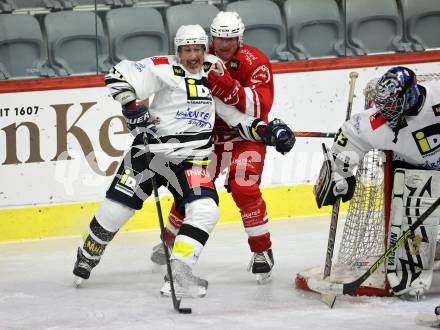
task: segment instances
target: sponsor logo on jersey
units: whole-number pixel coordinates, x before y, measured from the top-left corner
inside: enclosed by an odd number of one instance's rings
[[[437,105],[433,105],[432,108],[435,116],[440,116],[440,104],[435,104]]]
[[[435,124],[431,125],[411,133],[414,139],[422,156],[426,155],[431,154],[435,151],[440,148],[440,123]]]
[[[115,186],[115,189],[131,197],[134,195],[137,185],[138,180],[141,181],[143,175],[137,172],[130,168],[125,168],[122,175],[120,177]]]
[[[169,61],[167,57],[152,57],[152,62],[156,65],[165,64],[169,64]]]
[[[177,119],[181,119],[188,120],[188,124],[199,127],[206,128],[212,128],[212,124],[210,122],[211,113],[202,111],[197,111],[191,110],[189,107],[185,110],[178,110],[176,113],[175,118]]]
[[[174,75],[182,77],[185,77],[185,71],[179,66],[173,66],[173,69]]]
[[[370,116],[370,121],[371,127],[373,131],[385,124],[386,122],[385,118],[378,112],[376,112]]]
[[[269,68],[265,65],[261,65],[257,67],[252,74],[250,81],[254,84],[267,83],[271,80],[271,76]]]
[[[185,170],[185,174],[188,184],[191,189],[198,187],[207,187],[213,189],[214,189],[213,183],[209,173],[207,169],[203,168],[192,167],[194,168],[187,169]]]
[[[239,70],[239,66],[240,62],[239,60],[233,60],[229,62],[229,68],[232,70],[237,71]]]
[[[212,65],[212,63],[208,62],[204,62],[203,67],[202,65],[204,72],[205,72],[209,71]]]
[[[194,103],[198,104],[202,103],[205,104],[212,103],[212,98],[211,93],[208,87],[208,81],[205,76],[202,79],[186,78],[185,79],[187,94],[188,103]]]

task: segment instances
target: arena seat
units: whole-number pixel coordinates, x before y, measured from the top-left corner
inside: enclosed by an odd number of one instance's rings
[[[155,55],[162,55],[169,54],[169,48],[168,39],[160,12],[153,8],[141,7],[139,8],[122,8],[109,11],[106,16],[107,25],[109,36],[111,60],[115,64],[123,59],[136,60]]]
[[[170,42],[170,49],[174,52],[174,43],[173,41],[178,28],[182,25],[194,24],[198,24],[202,26],[209,35],[210,25],[213,19],[219,11],[218,7],[208,4],[199,3],[197,4],[185,4],[172,6],[166,9],[166,13],[165,14],[168,27],[168,34]]]
[[[0,48],[0,79],[23,78],[29,78],[54,76],[55,72],[46,66],[47,62],[47,53],[39,24],[36,18],[30,15],[1,14],[0,17]]]
[[[273,2],[265,0],[246,0],[244,1],[232,2],[227,5],[225,10],[238,12],[242,18],[245,25],[244,42],[260,49],[270,60],[275,61],[287,60],[294,59],[292,54],[286,52],[286,31],[282,19],[279,7]]]
[[[49,61],[52,67],[56,68],[59,75],[67,75],[88,73],[107,72],[111,66],[108,60],[109,55],[108,50],[108,43],[103,30],[103,26],[100,17],[93,12],[83,11],[62,11],[47,14],[44,19],[44,25],[46,30],[49,49]]]
[[[396,0],[346,0],[346,19],[348,30],[348,44],[353,50],[355,55],[362,55],[378,53],[385,53],[405,51],[411,51],[411,47],[403,42],[403,23],[398,11]]]
[[[437,34],[440,29],[440,1],[436,0],[401,0],[401,6],[403,15],[406,39],[413,44],[414,50],[419,51],[440,48],[440,39]]]
[[[329,57],[342,56],[346,55],[344,43],[344,27],[340,15],[338,4],[333,0],[316,0],[306,2],[302,0],[287,0],[283,5],[286,22],[287,23],[288,51],[294,54],[297,59],[307,59],[321,57]]]

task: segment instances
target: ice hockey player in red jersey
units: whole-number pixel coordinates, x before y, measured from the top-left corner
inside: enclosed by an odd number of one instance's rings
[[[214,181],[223,170],[227,169],[225,186],[231,194],[240,212],[252,255],[248,270],[255,274],[259,283],[268,282],[274,262],[265,202],[260,191],[260,186],[267,146],[243,140],[235,130],[217,117],[214,130],[215,138],[215,155],[214,160],[211,164],[211,171]],[[273,102],[274,93],[272,69],[269,60],[261,51],[254,47],[243,43],[243,36],[245,27],[240,16],[235,12],[219,12],[211,24],[211,30],[212,43],[209,48],[210,53],[214,54],[223,61],[230,75],[218,76],[213,74],[208,77],[209,84],[213,95],[221,99],[224,103],[235,107],[242,112],[266,121]],[[167,242],[171,246],[182,222],[183,216],[173,207],[170,213],[167,228]],[[163,250],[161,244],[153,248],[152,261],[161,264],[165,263]]]

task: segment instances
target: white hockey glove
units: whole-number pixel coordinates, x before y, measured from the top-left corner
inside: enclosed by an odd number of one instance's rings
[[[340,167],[336,165],[334,157],[331,151],[323,143],[324,161],[321,168],[319,176],[314,186],[313,190],[318,208],[328,205],[333,205],[339,196],[344,203],[345,202],[351,199],[354,193],[356,182],[355,178],[348,167]]]

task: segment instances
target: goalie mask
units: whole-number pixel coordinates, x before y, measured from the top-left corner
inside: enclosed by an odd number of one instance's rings
[[[177,31],[174,40],[176,55],[179,58],[178,50],[180,46],[191,45],[203,45],[206,51],[208,44],[208,37],[205,31],[200,25],[196,24],[197,25],[182,25]]]
[[[401,121],[406,114],[418,106],[421,95],[417,85],[417,81],[415,73],[411,70],[405,67],[396,66],[390,69],[380,78],[376,85],[375,90],[374,102],[381,115],[385,118],[390,128],[394,129],[399,128]]]
[[[210,29],[210,33],[212,37],[229,38],[233,38],[238,37],[240,45],[243,41],[243,36],[245,28],[243,22],[241,18],[237,12],[226,12],[222,11],[217,14],[212,23]]]

